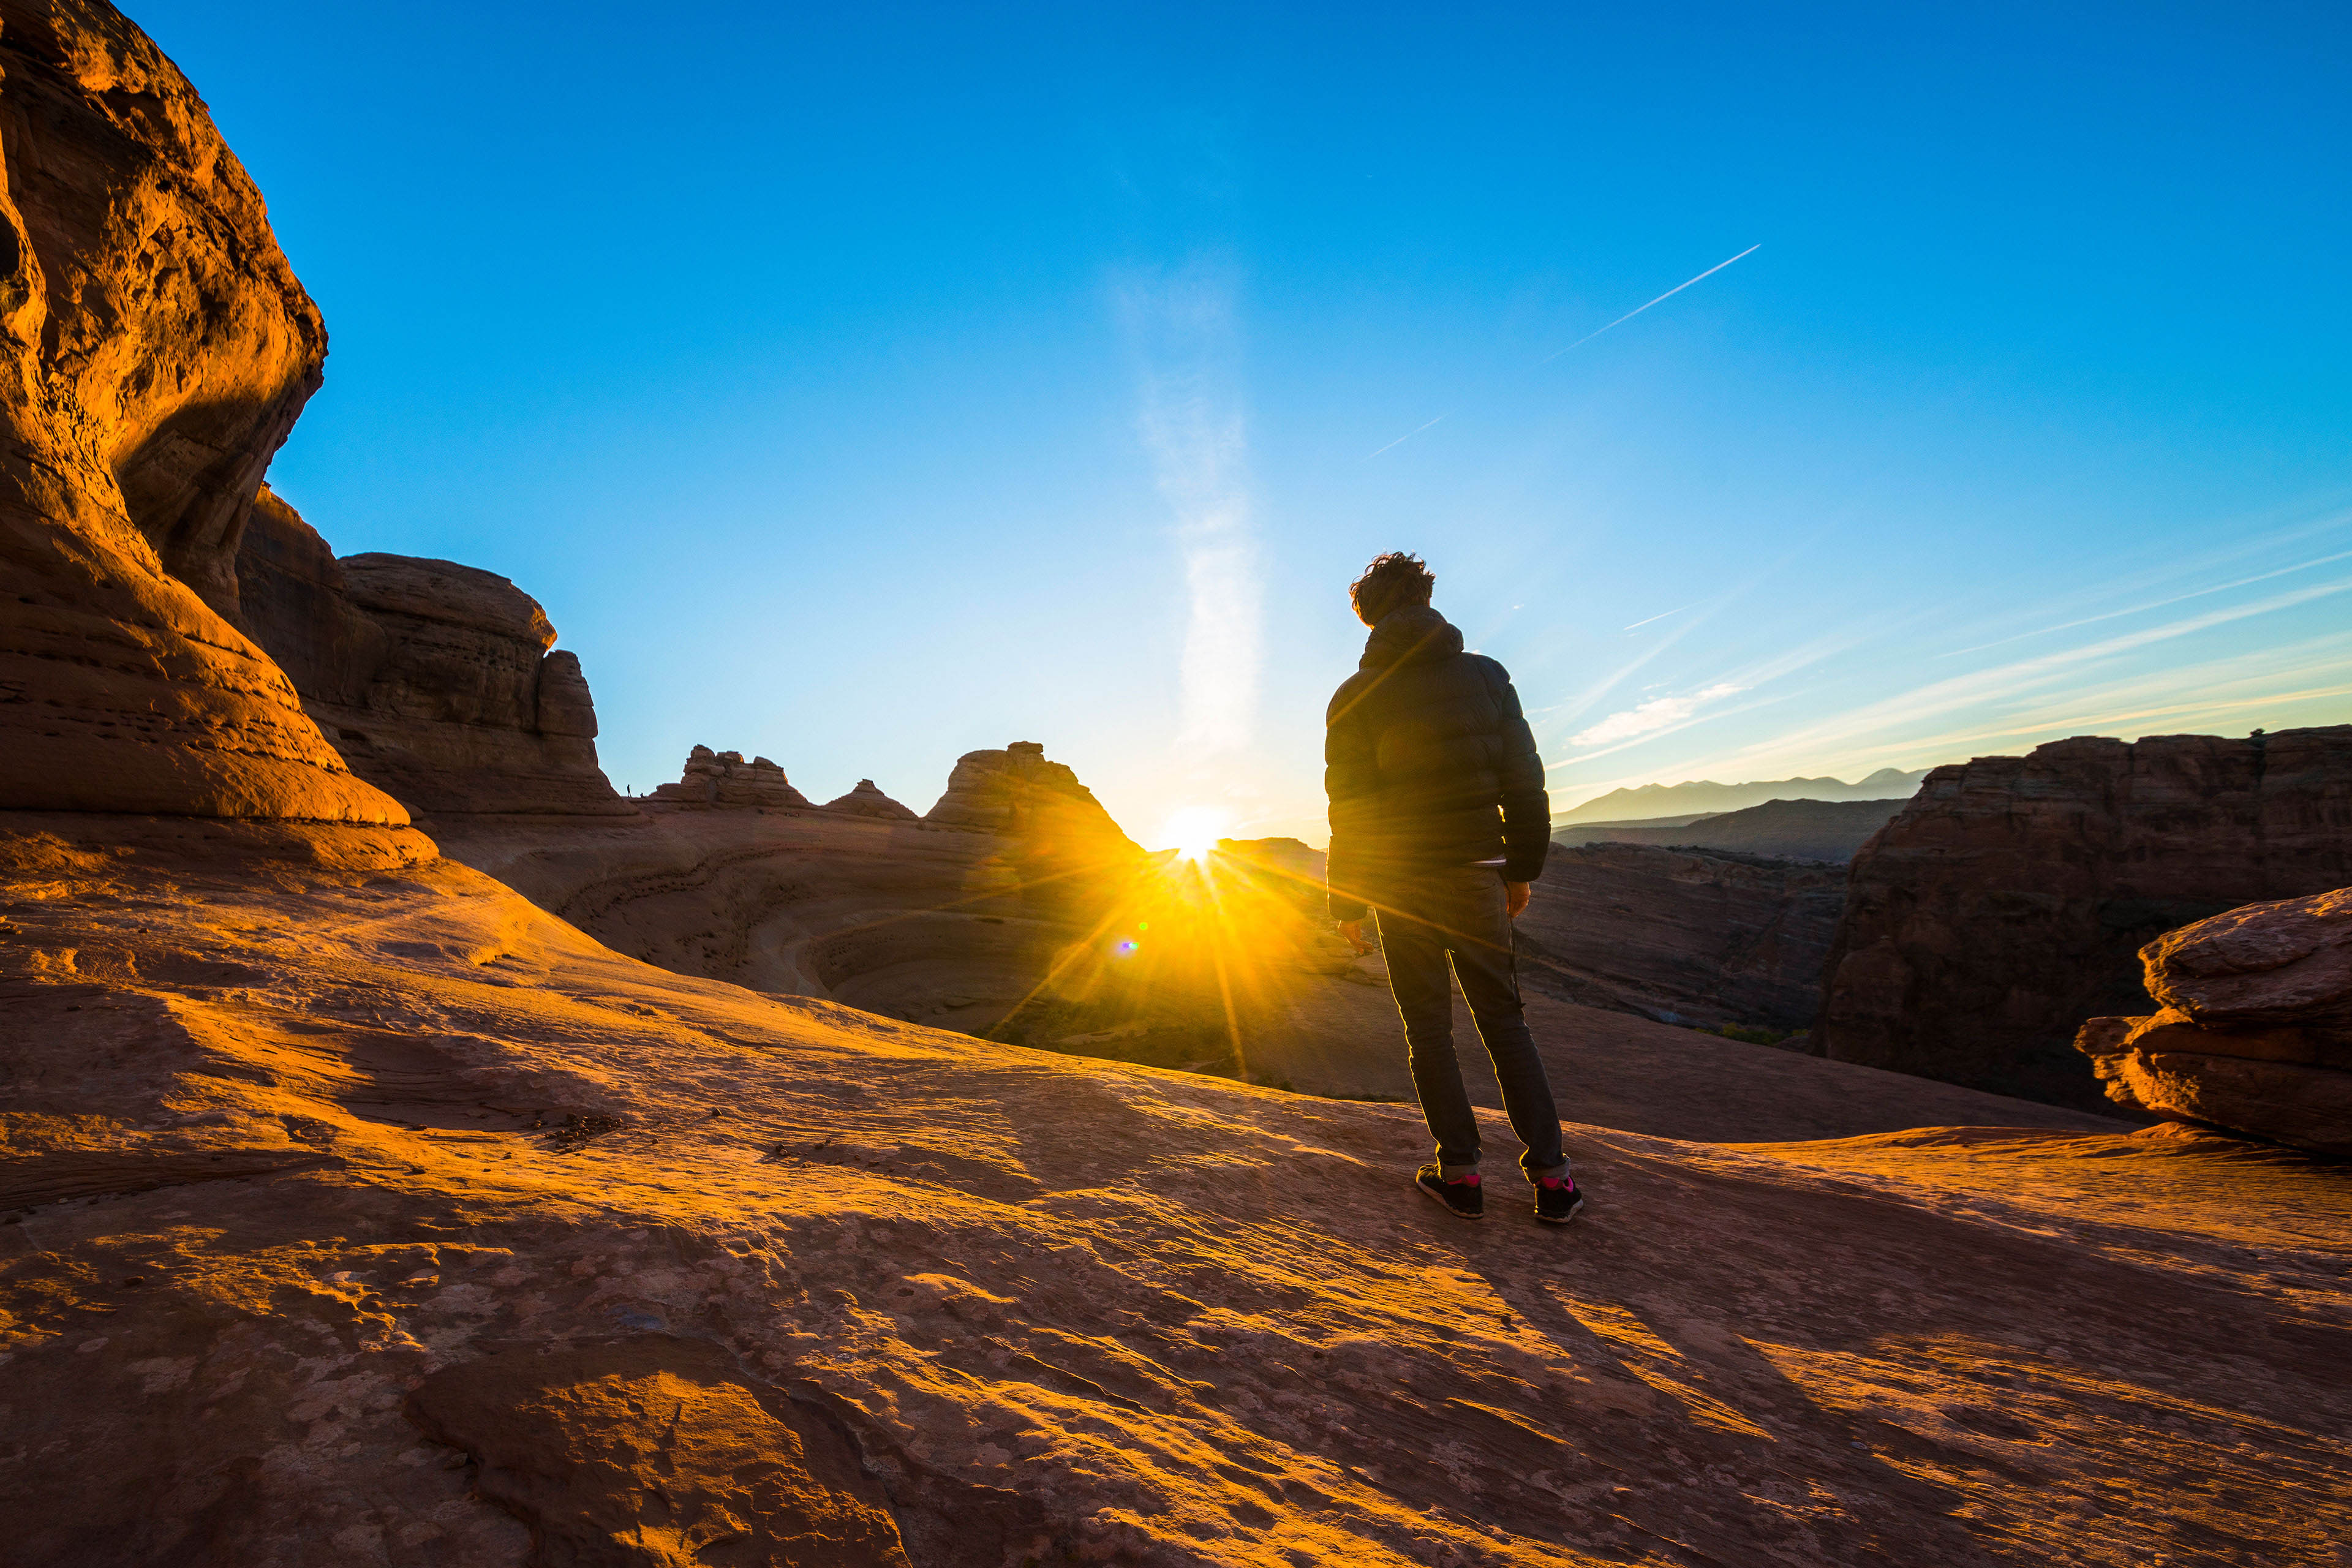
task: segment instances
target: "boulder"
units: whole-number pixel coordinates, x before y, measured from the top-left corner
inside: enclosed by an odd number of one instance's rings
[[[292,679],[306,709],[335,741],[352,769],[420,814],[626,815],[633,809],[618,797],[597,764],[593,703],[575,654],[549,650],[556,634],[541,605],[505,577],[447,562],[378,553],[341,557],[290,506],[265,489],[258,498],[237,552],[238,620]]]
[[[693,747],[678,783],[659,785],[649,798],[675,804],[737,808],[806,808],[813,803],[790,784],[781,766],[761,755],[746,762],[740,751],[716,752],[698,744]]]
[[[2138,949],[2168,931],[2254,902],[2305,897],[2352,883],[2352,725],[2242,737],[2166,736],[2136,742],[2084,737],[2042,746],[2026,757],[1989,757],[1934,771],[1907,807],[1856,855],[1826,976],[1814,1047],[1832,1057],[2088,1109],[2101,1104],[2100,1085],[2070,1040],[2084,1016],[2150,1015],[2158,1004],[2145,990]]]
[[[2205,1123],[2326,1154],[2352,1157],[2352,888],[2315,896],[2247,906],[2171,932],[2141,949],[2147,993],[2166,1005],[2147,1016],[2091,1018],[2074,1040],[2114,1102],[2159,1117]]]
[[[825,804],[824,809],[887,820],[918,821],[918,814],[881,792],[871,779],[864,779],[850,792]]]
[[[270,232],[261,195],[216,132],[194,89],[155,46],[110,6],[0,2],[8,110],[0,125],[0,807],[404,824],[402,805],[352,773],[300,703],[289,680],[236,626],[238,542],[267,466],[321,376],[326,332]]]

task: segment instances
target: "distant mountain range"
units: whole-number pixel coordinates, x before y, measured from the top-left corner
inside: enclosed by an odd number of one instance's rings
[[[1554,843],[1570,846],[1605,842],[1658,847],[1735,851],[1789,859],[1846,862],[1864,841],[1905,806],[1903,798],[1848,800],[1774,800],[1757,806],[1686,820],[1679,817],[1648,821],[1585,823],[1554,828]]]
[[[1729,784],[1701,780],[1671,785],[1654,784],[1614,790],[1552,816],[1554,827],[1600,821],[1628,823],[1681,816],[1685,822],[1702,815],[1731,812],[1777,800],[1853,801],[1908,798],[1929,770],[1906,772],[1886,767],[1852,784],[1831,776]]]

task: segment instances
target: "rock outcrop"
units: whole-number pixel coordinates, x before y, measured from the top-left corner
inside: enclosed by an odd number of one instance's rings
[[[747,762],[739,751],[717,752],[699,743],[692,748],[679,782],[659,785],[648,798],[674,805],[733,808],[807,808],[813,803],[790,784],[782,767],[762,755]]]
[[[1615,843],[1742,853],[1784,859],[1846,863],[1866,840],[1904,808],[1904,801],[1827,801],[1793,798],[1684,821],[1628,823],[1595,822],[1556,829],[1552,837],[1558,845]]]
[[[1668,1023],[1712,1028],[1731,1025],[1792,1032],[1805,1028],[1817,1005],[1821,975],[1844,899],[1844,874],[1839,868],[1731,854],[1620,844],[1554,847],[1518,928],[1528,983],[1580,1003],[1631,1012]]]
[[[541,605],[505,577],[447,562],[379,553],[336,558],[327,542],[282,500],[264,489],[254,507],[236,557],[240,622],[292,680],[304,703],[353,770],[420,815],[488,813],[620,815],[629,812],[597,764],[593,703],[575,654],[551,648],[556,634]]]
[[[917,812],[882,793],[870,778],[859,781],[852,791],[825,804],[824,809],[891,821],[913,821],[919,819]]]
[[[2148,1016],[2093,1018],[2078,1032],[2075,1047],[2091,1060],[2109,1099],[2130,1109],[2169,1119],[2206,1123],[2325,1154],[2352,1157],[2352,887],[2311,897],[2247,906],[2168,933],[2142,950],[2147,992],[2162,1006]]]
[[[959,758],[941,797],[921,819],[931,826],[993,835],[1008,844],[1005,858],[1011,873],[1042,919],[1086,919],[1143,859],[1143,852],[1122,830],[1070,767],[1045,759],[1042,742],[1013,742],[1005,749],[971,752]]]
[[[235,626],[238,540],[268,464],[322,374],[325,330],[271,235],[260,195],[219,137],[191,84],[133,26],[105,5],[0,0],[0,57],[7,109],[0,117],[0,806],[395,824],[407,820],[397,802],[353,774],[301,707],[288,679]]]
[[[1830,1056],[2088,1109],[2104,1102],[2089,1064],[2070,1044],[2083,1017],[2150,1012],[2137,950],[2164,931],[2247,903],[2305,896],[2352,883],[2352,725],[2233,738],[2068,739],[2021,757],[1992,757],[1936,770],[1904,812],[1862,849],[1852,867],[1846,908],[1831,955],[1814,1047]]]

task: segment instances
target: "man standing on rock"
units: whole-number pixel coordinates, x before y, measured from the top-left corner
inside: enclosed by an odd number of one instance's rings
[[[1430,606],[1434,578],[1419,557],[1395,552],[1377,557],[1349,590],[1356,615],[1371,628],[1358,672],[1341,685],[1327,710],[1326,775],[1331,837],[1326,868],[1331,915],[1359,952],[1370,951],[1360,928],[1369,910],[1375,912],[1393,996],[1403,1022],[1416,1093],[1436,1143],[1436,1163],[1419,1169],[1416,1184],[1458,1216],[1483,1215],[1480,1128],[1463,1083],[1453,1039],[1452,979],[1457,979],[1496,1073],[1510,1125],[1526,1148],[1519,1163],[1534,1187],[1538,1219],[1565,1225],[1583,1203],[1569,1168],[1548,1078],[1526,1022],[1516,973],[1511,921],[1526,908],[1549,848],[1549,802],[1541,762],[1508,675],[1496,660],[1464,651],[1463,635]]]

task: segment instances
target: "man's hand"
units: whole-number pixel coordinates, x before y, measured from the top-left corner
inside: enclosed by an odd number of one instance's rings
[[[1531,898],[1531,884],[1527,882],[1505,881],[1507,915],[1515,921],[1528,907]]]
[[[1338,921],[1338,931],[1359,956],[1371,953],[1373,946],[1363,935],[1363,921]]]

